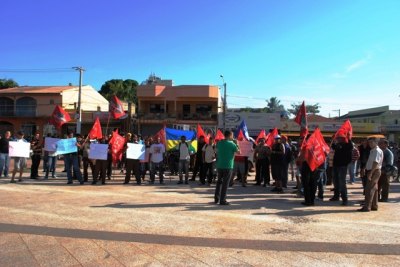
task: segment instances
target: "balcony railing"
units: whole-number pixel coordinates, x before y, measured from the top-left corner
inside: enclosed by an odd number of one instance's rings
[[[37,115],[37,109],[36,105],[26,105],[20,106],[22,105],[17,106],[15,112],[14,111],[14,105],[1,105],[0,108],[0,116],[5,117],[36,117]]]
[[[179,113],[175,114],[161,113],[146,113],[140,112],[136,115],[138,119],[147,120],[172,120],[179,121],[183,120],[190,121],[217,121],[218,117],[218,113]]]

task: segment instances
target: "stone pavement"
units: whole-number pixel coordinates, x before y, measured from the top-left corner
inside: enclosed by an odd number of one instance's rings
[[[66,185],[65,174],[60,174],[59,178],[46,181],[25,179],[22,183],[11,184],[4,178],[0,178],[0,266],[240,266],[400,266],[400,183],[393,183],[389,203],[380,203],[378,212],[362,213],[354,212],[358,208],[357,201],[362,199],[360,182],[350,186],[350,206],[342,207],[336,202],[320,201],[313,207],[300,206],[302,199],[296,198],[291,189],[280,195],[269,192],[269,188],[254,186],[254,175],[249,178],[250,185],[246,188],[236,185],[228,191],[229,206],[213,205],[214,186],[199,186],[196,181],[186,185],[177,185],[177,176],[166,180],[166,185],[122,185],[123,177],[118,173],[105,185]],[[326,189],[326,200],[332,193]]]

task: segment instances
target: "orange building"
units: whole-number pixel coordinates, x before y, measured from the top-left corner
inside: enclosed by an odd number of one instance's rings
[[[215,131],[218,123],[218,114],[221,108],[219,89],[217,86],[201,85],[184,85],[178,86],[154,84],[142,85],[137,87],[137,96],[138,100],[137,115],[137,121],[138,131],[143,135],[151,135],[158,131],[164,125],[171,127],[183,129],[193,128],[199,123],[206,129]]]
[[[55,133],[62,134],[70,130],[76,131],[76,121],[75,116],[77,108],[78,96],[79,87],[75,86],[23,86],[19,87],[0,90],[0,134],[3,134],[7,129],[14,133],[20,129],[28,136],[39,130],[44,135],[48,133]],[[82,86],[81,102],[82,116],[82,133],[87,133],[90,129],[96,116],[101,117],[103,126],[107,124],[107,116],[101,116],[103,114],[108,114],[108,101],[102,96],[92,86]],[[62,130],[55,129],[53,125],[48,124],[48,120],[56,105],[59,105],[70,114],[72,121],[64,125]],[[122,122],[111,120],[110,126],[114,127]]]

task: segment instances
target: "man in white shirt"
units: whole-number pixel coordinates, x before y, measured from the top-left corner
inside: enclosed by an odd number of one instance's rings
[[[378,182],[381,175],[381,170],[383,159],[383,152],[378,146],[378,138],[369,138],[368,142],[371,149],[368,160],[366,164],[367,179],[367,183],[365,193],[365,202],[363,208],[357,210],[361,212],[378,211]]]
[[[160,142],[160,137],[157,137],[154,144],[151,145],[149,153],[150,163],[151,165],[150,170],[151,168],[150,175],[150,184],[154,184],[155,178],[155,173],[157,169],[159,173],[160,184],[164,184],[164,162],[165,146],[161,143]]]
[[[183,184],[183,171],[185,174],[185,184],[188,184],[189,172],[190,154],[189,145],[186,141],[186,137],[185,136],[181,136],[181,141],[178,146],[179,156],[179,165],[178,169],[179,175],[179,180],[178,184]]]
[[[212,182],[214,174],[214,167],[216,159],[215,147],[213,143],[214,141],[213,137],[209,137],[209,143],[203,146],[202,150],[203,152],[204,171],[204,175],[207,176],[207,182],[209,186]]]

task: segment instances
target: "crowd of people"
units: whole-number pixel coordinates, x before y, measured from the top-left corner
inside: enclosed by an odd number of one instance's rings
[[[357,145],[342,134],[336,135],[330,143],[330,150],[326,152],[326,161],[312,171],[302,151],[302,144],[307,138],[294,143],[286,136],[277,134],[272,145],[267,146],[265,138],[260,138],[253,148],[252,156],[241,154],[239,144],[231,131],[225,131],[223,140],[216,141],[211,137],[200,136],[197,141],[197,150],[193,151],[184,135],[175,149],[168,151],[159,136],[142,138],[135,134],[124,134],[125,144],[120,157],[114,165],[125,177],[123,184],[129,184],[133,174],[137,185],[143,184],[149,172],[148,184],[154,184],[157,176],[160,184],[164,184],[164,172],[167,167],[171,175],[178,175],[178,184],[188,184],[199,176],[200,185],[210,185],[216,182],[214,200],[221,205],[228,205],[227,196],[227,189],[237,181],[245,188],[248,184],[247,180],[251,165],[255,165],[255,186],[272,187],[271,191],[279,194],[284,193],[288,186],[289,173],[296,182],[293,193],[304,198],[303,205],[310,206],[314,205],[316,199],[324,200],[325,185],[333,185],[333,196],[330,201],[342,201],[341,205],[348,205],[347,184],[356,183],[356,176],[360,177],[365,199],[360,205],[363,212],[378,209],[378,202],[388,202],[391,178],[399,180],[399,174],[395,171],[400,163],[398,144],[391,144],[385,139],[370,138]],[[110,136],[104,136],[94,141],[86,137],[69,132],[65,138],[76,138],[77,152],[63,154],[64,171],[67,175],[67,184],[72,184],[75,179],[81,184],[89,181],[89,172],[92,177],[91,184],[105,184],[107,179],[111,179],[113,167],[113,159],[110,145],[107,159],[89,159],[89,152],[91,143],[109,144]],[[30,139],[31,157],[30,179],[39,179],[39,168],[42,161],[44,175],[43,179],[57,178],[56,164],[59,157],[55,151],[44,151],[44,138],[38,132]],[[28,142],[21,131],[17,132],[13,138],[8,130],[0,139],[0,176],[9,177],[9,141]],[[27,164],[26,158],[13,157],[14,165],[10,182],[22,181],[24,169]],[[145,144],[145,159],[132,159],[125,157],[128,143]],[[190,170],[193,174],[189,180]],[[14,177],[19,173],[18,180]]]

